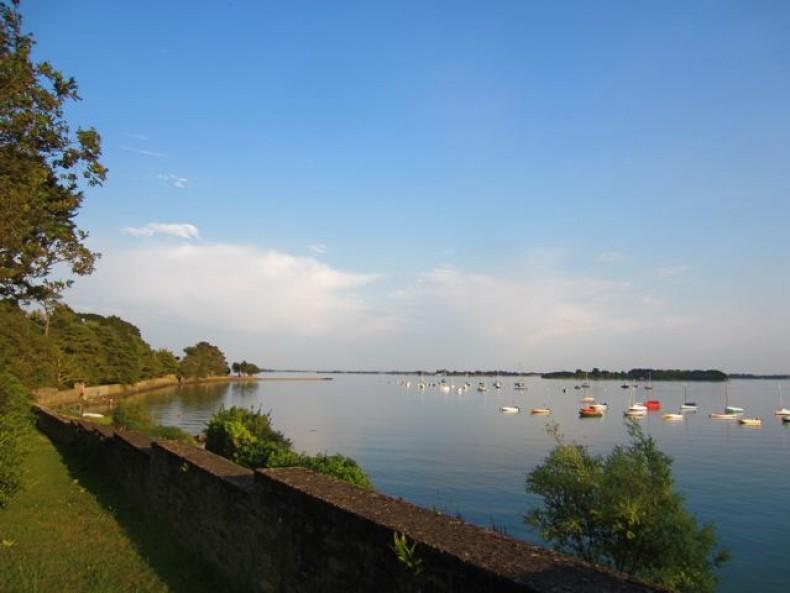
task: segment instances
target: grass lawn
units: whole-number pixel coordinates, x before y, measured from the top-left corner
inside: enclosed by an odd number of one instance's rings
[[[230,589],[185,549],[152,517],[147,517],[128,503],[83,462],[66,451],[62,453],[41,433],[34,431],[29,438],[29,454],[25,487],[0,514],[0,590],[4,593],[218,593]]]

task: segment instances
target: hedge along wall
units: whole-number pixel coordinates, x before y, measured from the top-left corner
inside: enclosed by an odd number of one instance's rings
[[[379,591],[469,592],[598,593],[642,593],[660,591],[630,578],[451,518],[375,492],[362,490],[332,478],[301,468],[258,470],[254,472],[204,450],[177,442],[151,442],[144,434],[103,430],[90,423],[66,420],[46,409],[37,407],[38,427],[55,442],[92,458],[95,467],[115,483],[141,508],[162,518],[190,548],[244,590],[264,593]],[[419,575],[405,567],[393,550],[393,534],[405,533],[423,567]]]

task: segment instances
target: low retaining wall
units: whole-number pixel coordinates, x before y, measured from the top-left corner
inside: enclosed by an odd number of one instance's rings
[[[172,386],[202,383],[260,381],[260,377],[213,376],[209,377],[188,379],[184,378],[180,381],[176,375],[167,375],[163,377],[150,379],[127,385],[123,384],[109,384],[90,386],[78,384],[73,389],[60,390],[53,388],[40,388],[33,391],[34,402],[47,407],[55,407],[75,402],[95,400],[110,397],[122,397],[139,393]]]
[[[186,545],[242,589],[258,593],[293,592],[414,591],[435,592],[638,593],[661,591],[619,574],[447,517],[373,491],[368,491],[308,470],[296,468],[251,471],[207,451],[176,441],[153,442],[143,434],[102,429],[90,423],[64,419],[50,410],[36,406],[38,428],[61,446],[71,447],[92,459],[92,464],[118,486],[137,505],[165,521]],[[423,569],[418,575],[399,561],[393,549],[393,535],[405,533]]]

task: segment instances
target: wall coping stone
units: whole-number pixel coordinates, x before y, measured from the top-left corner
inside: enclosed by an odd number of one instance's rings
[[[247,492],[252,490],[254,482],[254,472],[235,463],[223,457],[200,448],[176,441],[153,441],[152,446],[156,449],[160,449],[179,457],[190,464],[212,475],[237,488]]]
[[[153,441],[146,434],[136,431],[126,430],[128,431],[114,431],[115,438],[133,448],[138,450],[145,455],[150,456]]]
[[[566,592],[658,593],[665,590],[644,583],[633,577],[597,565],[593,565],[549,549],[526,543],[468,523],[371,490],[366,490],[304,468],[256,469],[256,480],[278,482],[344,511],[397,532],[402,532],[416,542],[457,558],[465,564],[474,565],[539,591]]]

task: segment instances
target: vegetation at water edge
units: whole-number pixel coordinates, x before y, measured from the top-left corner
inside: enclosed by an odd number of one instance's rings
[[[206,449],[230,459],[235,462],[250,468],[303,467],[337,478],[366,489],[372,487],[369,479],[355,460],[338,454],[332,455],[324,454],[312,455],[293,451],[292,442],[272,426],[270,414],[238,407],[219,410],[211,419],[206,430]]]
[[[525,521],[562,552],[572,554],[590,562],[604,564],[675,591],[685,593],[712,593],[716,585],[715,568],[727,560],[728,555],[718,548],[712,524],[699,526],[695,518],[685,510],[683,497],[675,491],[671,470],[672,459],[659,450],[653,438],[645,435],[637,422],[629,422],[630,443],[626,446],[617,446],[606,457],[591,454],[585,446],[565,443],[554,426],[553,430],[558,443],[543,462],[527,476],[527,491],[543,498],[543,506],[531,509]]]
[[[176,440],[188,443],[194,444],[194,440],[188,433],[177,427],[171,426],[163,426],[155,423],[148,408],[140,402],[130,401],[122,401],[114,406],[112,413],[112,423],[114,427],[123,430],[132,430],[145,433],[154,438],[169,440]]]

